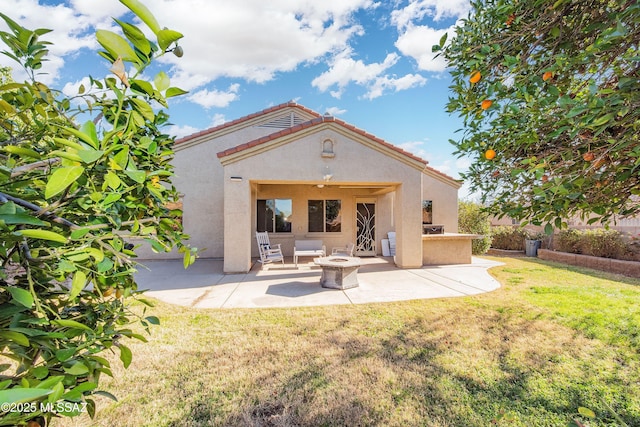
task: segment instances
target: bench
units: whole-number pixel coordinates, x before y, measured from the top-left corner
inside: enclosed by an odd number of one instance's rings
[[[294,263],[297,268],[298,257],[322,257],[326,256],[326,249],[323,244],[322,240],[295,240],[294,247]]]

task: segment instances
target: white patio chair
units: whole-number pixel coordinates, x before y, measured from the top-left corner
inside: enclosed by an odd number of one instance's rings
[[[332,248],[332,255],[341,255],[346,256],[353,257],[355,247],[355,243],[350,243],[343,247],[336,247]]]
[[[279,261],[284,265],[284,257],[281,251],[280,244],[272,245],[271,246],[267,232],[256,232],[256,238],[259,250],[260,256],[260,260],[258,261],[262,264],[263,268],[265,264],[271,263]]]

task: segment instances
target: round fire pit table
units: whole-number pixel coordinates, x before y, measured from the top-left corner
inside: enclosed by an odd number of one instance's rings
[[[357,271],[361,264],[360,258],[344,256],[328,256],[314,259],[314,263],[322,267],[322,275],[320,281],[322,287],[341,290],[358,287]]]

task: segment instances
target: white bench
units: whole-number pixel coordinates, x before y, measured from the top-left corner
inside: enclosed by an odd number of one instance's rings
[[[294,247],[294,263],[297,268],[298,257],[322,257],[326,256],[326,248],[323,244],[322,240],[295,240]]]

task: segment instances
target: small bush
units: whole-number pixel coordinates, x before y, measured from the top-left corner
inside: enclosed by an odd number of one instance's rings
[[[458,226],[459,232],[483,235],[484,237],[480,239],[476,239],[472,240],[472,254],[477,255],[484,254],[491,246],[491,239],[490,232],[491,230],[489,216],[487,212],[483,211],[482,206],[473,202],[461,201],[458,207]]]
[[[613,230],[595,229],[593,230],[564,230],[558,233],[555,238],[555,249],[559,251],[609,258],[624,259],[629,251],[627,244],[623,236],[620,232]]]
[[[510,250],[516,250],[525,251],[525,240],[531,236],[527,229],[517,226],[497,226],[492,228],[491,233],[492,240],[491,247],[495,249]]]

